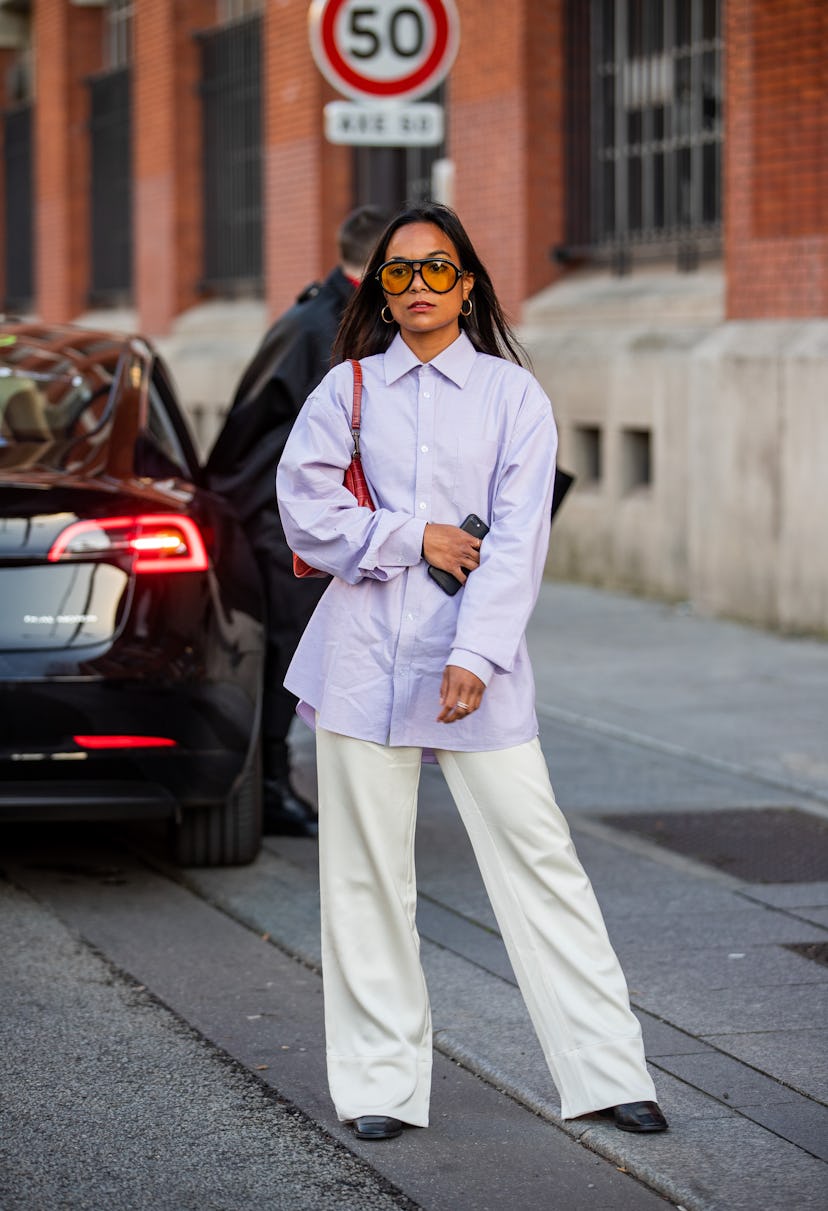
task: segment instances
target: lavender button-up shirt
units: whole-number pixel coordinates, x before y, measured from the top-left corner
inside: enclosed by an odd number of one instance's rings
[[[334,367],[306,402],[292,430],[277,472],[278,503],[288,541],[309,563],[334,575],[305,631],[284,682],[301,699],[300,716],[330,731],[384,744],[475,751],[505,748],[531,740],[537,733],[532,673],[524,633],[538,594],[548,543],[557,436],[549,400],[533,376],[512,362],[477,352],[464,334],[428,364],[422,364],[398,335],[385,353],[363,359],[361,458],[377,511],[360,508],[341,483],[353,449],[350,428],[354,376],[348,362]],[[482,542],[480,565],[452,598],[429,577],[421,550],[426,521],[457,525],[472,511],[490,524],[490,532]],[[438,724],[440,680],[448,663],[474,671],[488,686],[479,710],[460,722]]]

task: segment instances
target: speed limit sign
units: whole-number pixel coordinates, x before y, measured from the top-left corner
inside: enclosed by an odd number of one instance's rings
[[[456,55],[459,42],[459,20],[453,0],[313,0],[309,16],[312,54],[321,72],[341,93],[361,101],[396,101],[409,100],[429,92],[446,76]]]

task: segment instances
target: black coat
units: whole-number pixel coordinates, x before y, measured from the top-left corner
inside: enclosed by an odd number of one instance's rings
[[[338,267],[322,282],[308,287],[289,310],[270,328],[240,381],[228,415],[206,463],[208,487],[227,498],[242,521],[255,554],[267,602],[269,644],[279,652],[272,662],[272,675],[280,683],[296,643],[330,578],[297,580],[292,573],[292,554],[279,519],[275,490],[275,471],[294,421],[306,399],[329,370],[331,350],[342,316],[355,288]]]
[[[242,520],[250,523],[251,538],[255,536],[258,515],[276,511],[274,475],[290,430],[305,400],[329,370],[331,349],[345,308],[353,293],[353,286],[338,267],[322,282],[308,287],[289,310],[270,328],[240,381],[228,415],[207,461],[206,472],[210,488],[228,497]]]

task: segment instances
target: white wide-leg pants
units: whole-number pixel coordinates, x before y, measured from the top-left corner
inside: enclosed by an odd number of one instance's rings
[[[428,1125],[432,1052],[430,1008],[415,921],[414,835],[422,750],[412,747],[387,747],[318,729],[319,835],[323,974],[329,1087],[340,1121],[368,1114],[389,1115],[418,1126]],[[468,833],[520,987],[560,1096],[562,1116],[568,1118],[625,1102],[655,1099],[655,1090],[645,1065],[640,1027],[630,1008],[626,984],[590,883],[576,855],[565,820],[556,803],[538,739],[507,750],[472,753],[441,750],[435,753]]]

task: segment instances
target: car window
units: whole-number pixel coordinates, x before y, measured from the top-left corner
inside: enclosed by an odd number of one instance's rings
[[[190,480],[193,473],[166,406],[159,383],[153,376],[149,388],[147,425],[138,438],[135,461],[137,474],[153,478],[176,477]]]
[[[79,374],[39,373],[33,370],[22,371],[10,366],[0,369],[0,430],[4,443],[45,442],[80,436],[98,426],[107,409],[110,382],[97,383]]]

